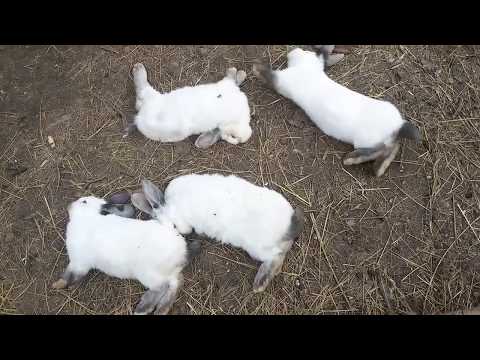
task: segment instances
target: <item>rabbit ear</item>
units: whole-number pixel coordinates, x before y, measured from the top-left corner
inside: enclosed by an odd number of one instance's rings
[[[131,197],[131,201],[134,206],[141,211],[150,215],[154,218],[154,213],[152,207],[147,200],[144,194],[140,193],[133,193]]]
[[[164,197],[164,196],[161,190],[154,184],[150,181],[146,179],[144,179],[142,183],[143,190],[144,196],[145,194],[146,199],[153,209],[156,209],[161,206],[165,204]]]
[[[195,143],[195,146],[199,148],[204,149],[209,147],[217,142],[220,138],[220,129],[217,128],[213,130],[202,134],[198,137]]]

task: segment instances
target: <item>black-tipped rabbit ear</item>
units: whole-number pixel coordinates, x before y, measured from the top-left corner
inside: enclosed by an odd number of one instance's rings
[[[159,207],[160,206],[165,204],[164,200],[164,196],[161,190],[154,184],[150,181],[146,179],[145,178],[142,182],[143,192],[145,196],[147,201],[149,202],[153,209],[155,209]]]
[[[416,141],[420,141],[422,140],[422,136],[419,130],[416,126],[409,122],[405,122],[400,129],[398,133],[398,137],[401,138],[410,139]]]
[[[196,147],[203,149],[207,148],[216,143],[220,138],[221,133],[220,132],[220,128],[219,130],[218,128],[202,134],[196,139],[195,144]]]
[[[134,206],[141,211],[150,215],[154,218],[154,213],[152,207],[147,200],[144,194],[140,193],[133,193],[131,197],[131,201]]]

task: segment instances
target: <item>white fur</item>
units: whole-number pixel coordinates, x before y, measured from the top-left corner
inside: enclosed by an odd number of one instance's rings
[[[148,83],[145,67],[141,64],[136,64],[133,70],[137,96],[137,114],[134,121],[138,129],[143,135],[152,140],[166,142],[175,142],[183,140],[190,136],[204,133],[219,128],[222,139],[233,144],[244,143],[251,137],[252,131],[250,124],[250,111],[247,97],[240,89],[238,85],[245,78],[239,75],[246,73],[234,70],[234,74],[227,72],[227,76],[216,83],[204,84],[192,87],[188,86],[162,94],[156,90]]]
[[[70,220],[67,226],[66,237],[66,245],[70,262],[68,270],[81,274],[85,274],[91,269],[97,269],[111,276],[124,279],[136,279],[149,289],[155,289],[166,283],[176,287],[182,269],[186,262],[187,253],[185,240],[174,228],[172,224],[165,221],[161,223],[155,220],[143,221],[111,215],[104,216],[99,214],[101,206],[106,201],[95,197],[83,197],[69,205],[69,214]]]
[[[344,142],[351,144],[356,148],[371,148],[383,144],[390,146],[395,139],[396,134],[405,122],[401,115],[395,106],[388,102],[371,98],[351,90],[329,78],[324,71],[324,60],[322,55],[318,56],[313,52],[297,48],[288,53],[288,68],[280,71],[273,71],[275,89],[283,96],[290,99],[303,109],[313,122],[326,134]]]
[[[197,175],[193,174],[178,177],[171,181],[165,191],[165,206],[158,209],[158,218],[166,217],[176,225],[178,231],[183,234],[190,233],[193,228],[196,232],[243,249],[248,252],[250,256],[262,262],[271,260],[280,254],[284,254],[291,245],[291,241],[286,241],[285,236],[290,226],[294,210],[287,200],[280,194],[272,190],[257,186],[241,178],[232,175],[224,176],[217,174],[211,174]]]

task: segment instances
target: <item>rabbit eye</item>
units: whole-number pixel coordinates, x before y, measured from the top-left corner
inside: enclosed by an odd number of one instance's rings
[[[155,209],[156,209],[160,206],[158,204],[154,204],[153,207]]]
[[[85,200],[83,200],[82,203],[85,204],[88,202]]]

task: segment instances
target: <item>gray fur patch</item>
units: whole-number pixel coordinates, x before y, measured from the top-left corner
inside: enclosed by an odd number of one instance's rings
[[[387,150],[383,144],[373,148],[360,148],[353,151],[345,155],[343,162],[346,166],[356,165],[370,161],[374,160],[380,156],[386,153]]]
[[[304,224],[304,213],[302,209],[300,208],[296,208],[294,213],[292,216],[290,226],[285,237],[285,241],[289,241],[297,239],[303,230]]]
[[[398,137],[401,138],[410,139],[416,141],[421,141],[422,139],[420,132],[416,126],[409,122],[405,122],[398,132]]]
[[[263,81],[268,86],[274,89],[275,89],[275,82],[276,84],[275,74],[273,70],[268,66],[258,61],[254,63],[253,67],[253,71],[254,75]]]
[[[152,313],[155,309],[162,301],[164,297],[168,295],[169,288],[168,284],[162,284],[159,289],[153,290],[149,290],[145,292],[140,301],[136,307],[135,312],[136,315],[144,315]]]
[[[123,138],[125,138],[131,135],[137,131],[137,127],[135,123],[136,122],[129,122],[127,126],[124,131]]]
[[[203,133],[199,136],[195,142],[195,146],[201,149],[203,149],[207,148],[211,146],[220,140],[221,136],[221,132],[219,128],[216,128],[212,130],[204,133]]]
[[[324,70],[327,65],[328,59],[329,61],[330,54],[329,50],[328,45],[312,45],[312,47],[317,56],[323,60],[323,64]]]
[[[133,193],[131,197],[132,204],[139,210],[146,214],[147,214],[153,218],[157,217],[156,216],[151,205],[150,204],[143,193]]]
[[[133,218],[135,215],[135,210],[133,206],[129,204],[114,204],[109,203],[102,205],[101,212],[99,212],[103,215],[107,215],[111,214],[127,218]]]
[[[192,239],[187,241],[187,263],[190,263],[193,259],[195,257],[200,253],[201,247],[201,240],[197,239]]]
[[[157,186],[147,179],[143,179],[142,184],[143,192],[147,200],[154,209],[157,209],[160,205],[163,206],[165,205],[164,195],[163,193]]]
[[[393,161],[400,148],[400,144],[396,142],[389,152],[381,156],[376,159],[373,165],[373,169],[377,177],[381,177],[386,171],[389,167],[390,165]]]

